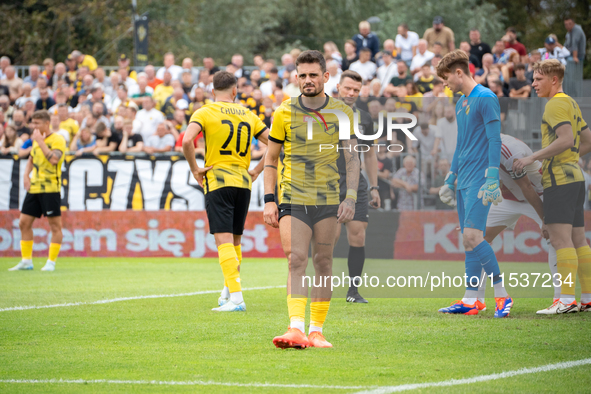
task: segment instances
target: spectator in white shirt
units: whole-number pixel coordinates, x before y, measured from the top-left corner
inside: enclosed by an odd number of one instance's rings
[[[181,75],[182,71],[182,67],[175,64],[175,58],[173,52],[169,52],[164,55],[164,67],[160,68],[156,74],[156,78],[162,80],[164,79],[164,75],[165,71],[169,71],[171,74],[173,80],[179,79]]]
[[[421,38],[418,42],[417,50],[412,60],[410,68],[411,74],[415,75],[414,74],[420,71],[421,67],[427,62],[428,62],[434,57],[434,53],[427,49],[428,45],[427,41]]]
[[[380,95],[382,95],[384,90],[387,86],[393,77],[398,76],[398,72],[397,65],[393,61],[392,53],[388,51],[383,51],[381,59],[383,60],[384,64],[378,68],[377,73],[377,77],[381,83]]]
[[[542,60],[551,59],[558,59],[562,64],[566,65],[566,60],[570,55],[570,51],[565,47],[560,44],[552,34],[545,39],[544,48],[537,49],[541,55]]]
[[[145,152],[150,154],[155,153],[160,153],[172,151],[175,144],[175,139],[170,132],[170,125],[166,122],[162,122],[157,125],[156,133],[148,138],[145,145],[144,150]]]
[[[335,60],[331,60],[327,62],[327,70],[329,73],[329,78],[325,85],[325,89],[326,94],[331,95],[335,89],[340,80],[340,77],[342,72],[338,64]]]
[[[408,25],[405,23],[398,25],[398,33],[395,39],[395,43],[397,51],[401,59],[405,61],[409,65],[416,54],[419,41],[419,36],[416,32],[410,31],[409,32]]]
[[[142,126],[139,134],[141,134],[144,141],[148,142],[148,138],[154,135],[159,124],[163,123],[165,120],[164,115],[158,110],[154,108],[154,102],[153,98],[149,96],[145,96],[142,101],[142,105],[143,109],[137,112],[136,119],[140,121]]]
[[[376,74],[377,68],[376,64],[370,60],[372,52],[369,48],[363,47],[359,52],[359,60],[351,64],[349,68],[350,70],[355,71],[361,75],[364,81],[371,81]]]

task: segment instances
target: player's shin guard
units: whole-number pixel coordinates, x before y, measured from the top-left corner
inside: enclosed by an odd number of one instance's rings
[[[238,259],[233,244],[229,243],[219,245],[218,250],[219,260],[226,283],[227,282],[230,293],[241,292],[240,276],[238,269]]]
[[[241,265],[242,257],[241,245],[240,244],[238,245],[234,245],[234,247],[237,257],[238,261],[238,265]]]
[[[310,333],[316,331],[322,332],[322,327],[327,315],[330,305],[330,301],[322,301],[318,302],[311,302],[310,307]]]
[[[290,295],[287,296],[288,312],[290,320],[290,327],[299,329],[303,333],[305,333],[305,310],[307,302],[307,298],[302,296],[293,297]]]
[[[61,246],[61,244],[55,243],[51,243],[49,247],[48,260],[52,262],[56,262]]]
[[[557,268],[561,278],[562,283],[561,288],[561,301],[565,302],[569,300],[574,301],[575,293],[575,287],[578,264],[578,257],[575,248],[563,248],[557,250]]]
[[[480,280],[481,266],[480,259],[475,251],[465,251],[465,272],[467,279],[466,287],[466,291],[462,302],[472,305],[476,302],[478,286],[478,281]]]
[[[21,240],[20,242],[21,248],[21,252],[22,260],[32,260],[33,249],[33,245],[34,241],[32,240],[26,240],[28,241]]]
[[[489,277],[492,273],[495,297],[507,297],[507,294],[503,286],[502,279],[500,276],[500,270],[497,259],[493,250],[490,244],[486,241],[482,241],[473,251],[477,254],[483,268]]]
[[[576,249],[578,260],[578,271],[579,281],[581,285],[581,302],[586,303],[591,302],[591,248],[587,245]]]

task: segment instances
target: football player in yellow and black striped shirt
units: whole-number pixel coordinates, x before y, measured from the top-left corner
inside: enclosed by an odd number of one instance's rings
[[[563,92],[562,85],[565,67],[557,59],[549,59],[534,64],[534,80],[532,86],[540,97],[548,98],[542,120],[542,143],[543,149],[525,158],[518,160],[513,167],[516,173],[521,172],[523,168],[537,160],[543,160],[543,198],[544,220],[551,242],[557,253],[557,267],[562,282],[560,299],[538,314],[558,314],[581,311],[591,311],[591,252],[585,235],[583,206],[586,194],[584,176],[578,164],[579,157],[589,152],[591,145],[591,132],[583,118],[577,102]],[[575,299],[575,285],[578,272],[582,293],[580,306]]]
[[[212,310],[222,312],[245,311],[245,304],[242,296],[239,269],[242,257],[241,250],[241,239],[249,206],[252,182],[260,173],[264,164],[262,160],[254,169],[249,171],[250,159],[250,145],[252,136],[267,144],[268,130],[264,123],[252,112],[235,101],[237,93],[236,79],[232,73],[220,71],[214,75],[213,82],[215,102],[203,106],[192,115],[183,139],[183,151],[194,176],[205,192],[205,206],[211,232],[214,236],[218,250],[219,260],[225,280],[224,289],[218,303],[219,307]],[[205,143],[205,168],[198,167],[195,157],[194,139],[202,132]]]
[[[51,234],[51,242],[49,248],[49,257],[42,271],[54,271],[62,240],[61,202],[61,174],[66,148],[66,142],[63,136],[52,132],[50,128],[50,115],[45,109],[34,113],[31,121],[34,131],[31,137],[33,141],[31,153],[27,163],[24,175],[24,187],[27,192],[21,210],[19,225],[21,232],[21,249],[22,261],[10,270],[12,271],[21,270],[32,270],[33,234],[32,226],[35,219],[43,215],[48,218]]]
[[[290,326],[286,334],[274,338],[273,342],[278,348],[333,347],[322,335],[322,327],[328,311],[332,293],[330,287],[314,287],[311,294],[309,338],[305,334],[305,310],[308,294],[308,287],[302,282],[308,262],[308,250],[313,239],[313,261],[316,278],[326,278],[332,274],[332,260],[337,224],[351,221],[354,216],[360,170],[358,154],[353,150],[354,139],[339,139],[339,134],[344,134],[346,138],[354,137],[353,124],[353,112],[346,104],[325,94],[324,86],[329,77],[323,55],[317,51],[304,51],[297,58],[296,67],[301,96],[284,102],[275,111],[265,162],[265,198],[264,221],[272,227],[279,228],[283,249],[288,259],[289,273],[287,288],[287,298]],[[346,198],[340,204],[337,160],[341,150],[344,155],[346,164],[347,188]],[[278,158],[283,147],[285,153],[278,192],[279,202],[277,207],[274,195],[277,178]],[[340,133],[338,115],[327,111],[338,111],[349,120],[349,128]]]

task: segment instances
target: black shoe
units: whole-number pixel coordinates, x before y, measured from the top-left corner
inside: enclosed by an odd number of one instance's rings
[[[347,302],[358,303],[368,303],[368,301],[361,296],[357,291],[353,292],[349,292],[347,295],[346,300]]]

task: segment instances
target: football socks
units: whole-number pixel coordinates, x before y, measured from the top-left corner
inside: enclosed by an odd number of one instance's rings
[[[578,271],[579,281],[581,285],[581,303],[587,303],[591,302],[591,249],[588,244],[583,247],[577,248],[576,251],[578,259]]]
[[[22,260],[32,260],[33,248],[33,240],[27,240],[29,241],[21,240],[20,242],[21,248],[21,252]]]

